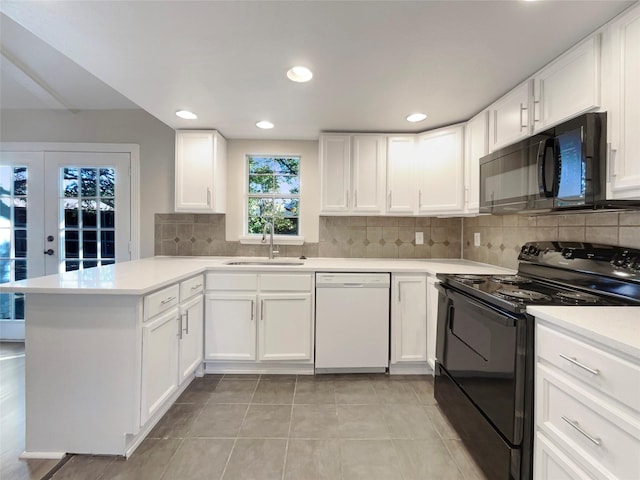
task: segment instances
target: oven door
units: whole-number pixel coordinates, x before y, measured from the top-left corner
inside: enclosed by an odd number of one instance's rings
[[[522,441],[525,410],[526,341],[527,331],[525,318],[503,312],[455,290],[442,286],[438,314],[437,348],[436,355],[438,362],[469,399],[483,414],[506,441],[513,445],[520,445]]]

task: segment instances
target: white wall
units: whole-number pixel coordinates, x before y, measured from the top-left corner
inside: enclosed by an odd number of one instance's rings
[[[0,118],[0,142],[48,142],[131,143],[140,145],[140,258],[154,256],[154,214],[174,212],[174,155],[175,135],[174,130],[143,110],[106,110],[84,111],[73,113],[66,111],[42,110],[2,110]]]
[[[305,242],[319,242],[319,234],[320,188],[319,165],[319,146],[317,141],[297,141],[229,140],[227,146],[227,154],[228,170],[226,230],[226,241],[237,241],[243,233],[244,194],[247,182],[245,169],[246,155],[250,154],[279,155],[293,155],[302,157],[300,171],[301,176],[300,223],[300,234],[305,237]]]

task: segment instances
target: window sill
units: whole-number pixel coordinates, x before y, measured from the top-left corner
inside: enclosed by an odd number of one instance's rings
[[[274,235],[273,240],[274,245],[304,245],[304,236],[294,236]],[[261,235],[251,235],[249,236],[241,236],[238,241],[242,244],[263,244]],[[267,236],[267,245],[269,241],[269,236]]]

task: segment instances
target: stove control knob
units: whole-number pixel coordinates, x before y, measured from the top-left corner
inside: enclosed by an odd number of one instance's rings
[[[564,249],[561,253],[564,258],[567,259],[572,259],[574,256],[574,250],[570,249]]]
[[[524,255],[528,254],[528,247],[527,245],[523,245],[520,252],[523,256]]]
[[[527,253],[530,255],[536,255],[540,252],[539,251],[538,247],[534,245],[530,245],[527,250]]]

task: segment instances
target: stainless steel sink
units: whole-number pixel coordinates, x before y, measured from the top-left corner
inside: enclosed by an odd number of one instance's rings
[[[305,262],[297,261],[273,260],[265,260],[263,261],[234,261],[226,262],[225,265],[234,265],[257,266],[294,266],[303,265]]]

